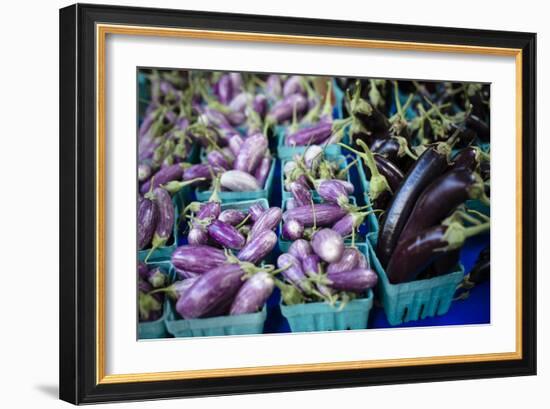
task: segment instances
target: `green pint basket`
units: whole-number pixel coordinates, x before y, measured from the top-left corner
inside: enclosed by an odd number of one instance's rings
[[[213,336],[263,334],[263,329],[267,314],[267,310],[265,306],[260,312],[249,314],[245,314],[230,316],[231,315],[208,318],[188,319],[188,320],[180,318],[174,308],[173,304],[169,303],[169,310],[166,322],[166,326],[169,333],[176,337],[200,337]]]
[[[370,243],[368,247],[370,265],[377,273],[379,277],[378,285],[379,295],[385,312],[390,325],[398,325],[405,322],[446,314],[450,307],[457,287],[464,277],[464,269],[462,265],[457,266],[456,271],[437,277],[398,284],[391,284]]]
[[[368,322],[369,314],[373,304],[373,292],[369,289],[365,298],[361,298],[355,299],[349,302],[340,310],[340,303],[337,303],[333,306],[325,302],[320,302],[300,304],[288,306],[281,303],[280,307],[282,314],[287,320],[292,332],[336,331],[364,329],[368,328]]]

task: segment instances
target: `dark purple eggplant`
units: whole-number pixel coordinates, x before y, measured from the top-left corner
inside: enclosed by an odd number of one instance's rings
[[[300,239],[303,237],[304,230],[304,226],[298,221],[294,219],[290,219],[283,224],[282,229],[282,235],[283,239],[293,241]]]
[[[333,263],[340,260],[344,251],[344,244],[342,236],[333,230],[328,228],[323,228],[312,235],[311,245],[315,253],[323,260],[328,263]]]
[[[184,245],[177,248],[173,253],[171,259],[172,264],[177,268],[186,271],[200,273],[204,273],[223,264],[228,260],[224,252],[225,251],[206,245]]]
[[[470,146],[463,149],[453,158],[453,162],[450,169],[454,170],[459,169],[467,169],[473,172],[476,171],[480,164],[482,157],[486,156],[478,147]]]
[[[144,197],[139,203],[137,220],[138,240],[138,249],[141,250],[145,248],[150,244],[154,234],[159,216],[159,209],[156,201]]]
[[[223,211],[222,211],[218,217],[218,221],[219,220],[230,225],[235,226],[239,225],[244,220],[246,216],[245,215],[242,211],[235,209],[227,209]]]
[[[244,246],[237,256],[238,260],[245,261],[256,264],[265,258],[273,249],[277,243],[277,236],[272,230],[264,230],[258,234]]]
[[[149,268],[147,264],[141,261],[139,261],[137,267],[138,277],[146,281],[149,273]]]
[[[466,126],[470,128],[476,132],[478,137],[483,141],[490,141],[490,128],[488,124],[477,116],[472,114],[466,118]]]
[[[207,229],[209,237],[216,243],[222,246],[222,247],[239,250],[244,246],[246,240],[240,232],[233,226],[227,223],[225,223],[219,220],[214,220],[208,225]]]
[[[217,307],[225,304],[228,300],[233,299],[241,287],[243,283],[242,279],[245,274],[245,270],[240,264],[232,263],[226,263],[210,270],[198,278],[195,282],[176,303],[176,311],[185,319],[189,319],[198,318],[206,316]]]
[[[452,170],[440,176],[427,186],[418,199],[411,212],[407,222],[403,228],[399,240],[403,240],[410,236],[439,223],[455,209],[455,208],[469,199],[486,199],[484,195],[484,184],[480,177],[475,173],[463,168],[463,169]]]
[[[446,170],[450,153],[450,147],[446,144],[437,144],[426,149],[407,174],[400,187],[394,195],[387,211],[383,222],[380,228],[377,250],[382,265],[387,265],[403,229],[418,198],[426,187]]]
[[[344,216],[347,212],[339,206],[334,204],[312,204],[314,205],[302,206],[290,210],[286,210],[283,214],[283,220],[295,219],[304,225],[304,227],[310,227],[315,224],[318,226],[329,226]]]
[[[246,280],[236,295],[229,311],[229,315],[234,315],[254,313],[262,309],[262,308],[273,291],[275,285],[273,277],[265,271],[259,271]]]
[[[378,277],[376,273],[370,269],[356,268],[355,269],[346,271],[338,271],[327,274],[327,278],[330,282],[330,287],[339,290],[346,291],[361,292],[374,287],[377,283]]]
[[[262,231],[275,229],[280,222],[282,217],[282,212],[280,208],[276,207],[271,207],[263,212],[255,222],[252,227],[250,234],[250,238],[252,239],[262,232]]]
[[[456,268],[459,262],[460,258],[460,249],[455,250],[447,251],[434,261],[431,267],[434,276],[443,275],[449,273],[452,269]]]
[[[428,228],[399,242],[390,260],[386,270],[389,279],[391,283],[396,284],[415,280],[421,272],[447,251],[458,249],[462,246],[467,238],[486,231],[490,228],[488,223],[465,228],[460,224],[456,222],[452,222],[447,225],[439,225]]]

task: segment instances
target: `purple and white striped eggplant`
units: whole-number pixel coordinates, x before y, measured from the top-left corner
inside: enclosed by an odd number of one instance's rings
[[[273,277],[265,271],[259,271],[245,281],[235,297],[229,312],[230,315],[236,315],[254,313],[262,309],[270,295],[272,294],[275,284]]]
[[[232,85],[232,88],[234,93],[240,92],[243,88],[243,79],[241,73],[237,72],[232,72],[228,74]]]
[[[290,210],[286,210],[283,215],[283,220],[296,219],[306,227],[311,227],[316,223],[317,226],[329,226],[344,216],[347,212],[338,205],[322,203],[323,204],[316,204],[305,206],[301,206]]]
[[[251,205],[248,210],[248,214],[250,215],[250,219],[255,223],[258,219],[267,209],[262,206],[259,202],[256,202]]]
[[[332,132],[332,126],[333,126],[331,122],[319,122],[321,123],[305,128],[301,129],[294,133],[287,136],[285,140],[285,145],[290,146],[302,146],[320,144],[324,142],[328,138],[329,138]]]
[[[319,195],[324,201],[337,204],[341,207],[349,204],[349,199],[348,194],[344,186],[336,180],[326,180],[326,179],[319,182],[316,187],[316,190]]]
[[[303,76],[292,75],[284,82],[283,89],[283,97],[287,97],[294,94],[300,94],[305,95],[305,90],[302,84],[304,80]]]
[[[209,225],[207,229],[209,237],[215,242],[223,247],[227,248],[236,249],[241,249],[245,243],[245,239],[234,226],[223,222],[219,220],[214,220]]]
[[[146,182],[150,177],[152,173],[152,169],[150,165],[145,163],[140,163],[138,166],[138,181],[141,182]]]
[[[185,294],[199,278],[198,276],[187,278],[187,279],[175,281],[172,285],[168,287],[166,292],[168,296],[173,300],[177,300],[185,295]]]
[[[342,271],[348,271],[353,269],[357,267],[359,263],[361,257],[361,253],[357,249],[352,247],[347,247],[344,251],[341,259],[335,262],[329,264],[327,268],[327,273],[332,273]]]
[[[223,74],[214,86],[214,93],[217,95],[218,99],[221,103],[226,105],[230,103],[234,96],[233,84],[229,75],[230,74]]]
[[[320,267],[321,260],[318,255],[314,254],[310,254],[303,258],[302,263],[302,268],[305,274],[309,277],[315,277],[321,273],[321,265]]]
[[[181,269],[174,266],[174,268],[179,278],[184,280],[187,279],[191,278],[195,278],[201,275],[201,273],[194,272]]]
[[[158,187],[153,190],[154,200],[158,207],[159,212],[158,219],[152,241],[152,248],[147,257],[151,255],[153,251],[161,246],[165,245],[172,235],[172,232],[174,228],[175,218],[175,211],[170,194],[165,189]]]
[[[252,109],[262,118],[266,116],[268,106],[267,102],[267,98],[262,94],[257,94],[254,98],[252,104]]]
[[[261,133],[255,133],[245,139],[237,156],[234,163],[234,169],[246,172],[250,174],[253,174],[255,170],[262,160],[268,149],[268,139]]]
[[[317,169],[319,163],[324,157],[324,149],[317,145],[311,145],[304,151],[303,158],[305,164],[307,168],[313,170]]]
[[[298,204],[294,198],[290,198],[286,200],[285,204],[286,210],[291,210],[296,208],[299,207]]]
[[[250,94],[246,92],[242,92],[238,94],[231,100],[231,101],[228,106],[231,111],[240,112],[244,112],[247,105],[251,98]]]
[[[360,212],[352,211],[344,216],[333,225],[331,229],[335,231],[343,237],[346,237],[350,235],[362,224],[364,219],[368,212]]]
[[[224,251],[207,245],[184,245],[175,249],[172,255],[171,260],[172,264],[178,269],[201,274],[206,272],[221,265],[227,261],[227,258]]]
[[[333,230],[328,228],[324,228],[314,233],[311,241],[311,245],[316,254],[323,260],[328,263],[333,263],[340,260],[344,251],[344,244],[342,236]]]
[[[266,80],[265,91],[268,96],[272,99],[276,100],[282,97],[282,84],[280,75],[273,74],[268,76]]]
[[[289,189],[295,201],[298,206],[311,206],[312,200],[312,196],[309,187],[300,179],[290,182]]]
[[[256,264],[265,258],[273,249],[277,243],[278,237],[272,230],[264,230],[258,234],[244,246],[237,256],[238,260],[245,261]]]
[[[280,269],[284,269],[281,273],[287,282],[291,283],[303,292],[307,294],[311,293],[312,289],[312,285],[303,271],[301,266],[301,262],[293,255],[288,253],[284,253],[279,256],[277,260],[277,267]]]
[[[254,175],[257,181],[259,186],[264,187],[271,168],[272,160],[273,159],[269,156],[267,155],[262,158],[254,173]]]
[[[246,218],[245,214],[241,211],[237,209],[227,209],[222,211],[218,217],[218,220],[222,222],[226,223],[230,225],[235,226],[239,225]]]
[[[152,288],[157,289],[165,286],[168,282],[169,278],[167,274],[159,267],[155,267],[155,268],[149,270],[147,276],[147,281],[151,284]]]
[[[208,234],[203,226],[195,226],[197,227],[192,227],[189,231],[187,238],[187,242],[191,245],[203,245],[208,243]]]
[[[225,114],[225,115],[229,123],[233,126],[237,126],[241,125],[245,122],[247,117],[246,117],[245,113],[238,111],[232,111]]]
[[[283,224],[282,229],[282,237],[287,240],[294,241],[302,238],[304,233],[304,226],[298,221],[294,219],[290,219]]]
[[[237,170],[230,170],[223,173],[220,179],[221,187],[231,191],[239,192],[254,191],[262,190],[255,177],[248,173],[243,171]]]
[[[357,268],[367,269],[371,267],[367,258],[363,253],[364,252],[359,251],[359,260],[357,266]]]
[[[143,195],[149,191],[167,183],[171,181],[177,180],[181,180],[184,170],[181,164],[176,164],[172,165],[163,167],[158,171],[146,182],[142,184],[140,191]]]
[[[250,237],[253,238],[263,231],[267,230],[271,230],[275,229],[280,222],[282,218],[282,210],[278,207],[271,207],[263,212],[255,222],[253,225],[250,233]]]
[[[243,283],[242,279],[245,273],[244,269],[241,265],[233,263],[226,263],[222,265],[212,269],[200,276],[176,303],[176,310],[184,319],[188,319],[204,317],[217,307],[225,304],[228,300],[233,299],[241,287]]]
[[[156,202],[147,198],[143,198],[139,203],[137,220],[138,240],[138,249],[141,250],[149,245],[153,237],[159,216],[158,206]]]
[[[298,239],[292,243],[288,249],[288,254],[289,254],[295,257],[300,261],[301,261],[306,257],[314,253],[311,244],[306,240],[302,239]]]
[[[232,164],[228,159],[222,152],[215,150],[211,151],[207,154],[207,160],[210,165],[215,168],[218,167],[227,170],[231,169]]]
[[[195,216],[195,219],[204,220],[209,218],[214,219],[218,218],[221,213],[221,203],[214,201],[209,201],[211,202],[202,203],[198,211]]]
[[[303,95],[299,94],[293,94],[275,104],[270,110],[266,118],[268,122],[275,123],[279,124],[287,120],[291,120],[295,109],[298,115],[302,115],[306,111],[308,107],[308,101]]]
[[[346,291],[360,292],[373,287],[377,284],[378,278],[375,272],[370,269],[360,268],[356,268],[352,270],[328,273],[327,278],[330,282],[331,287],[339,290]]]
[[[205,178],[205,180],[212,180],[212,173],[216,173],[222,169],[213,167],[208,164],[196,164],[186,168],[183,172],[183,180],[188,181],[186,180],[191,180],[199,178]]]
[[[228,144],[228,146],[234,155],[236,157],[237,157],[244,142],[243,137],[238,134],[234,134],[229,137]]]

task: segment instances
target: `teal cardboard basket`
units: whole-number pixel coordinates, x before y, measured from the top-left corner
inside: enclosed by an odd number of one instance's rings
[[[282,238],[282,233],[279,235],[278,244],[279,248],[282,253],[286,253],[288,250],[293,241],[289,241]],[[355,244],[361,244],[365,243],[364,237],[358,233],[355,237]],[[283,213],[285,212],[288,199],[283,199],[282,209]],[[350,195],[350,202],[354,204],[356,203],[356,198]],[[347,239],[344,241],[346,245],[351,245],[351,239]],[[279,227],[279,232],[282,232],[283,221],[281,220]],[[320,199],[318,197],[313,199],[314,203],[320,203]],[[367,233],[367,238],[369,235]]]
[[[166,327],[165,322],[169,312],[168,307],[169,301],[165,298],[163,305],[163,314],[158,320],[147,322],[138,322],[138,339],[156,339],[169,337]],[[175,277],[175,272],[169,261],[156,261],[147,263],[154,267],[159,267],[169,275],[169,282],[172,283]]]
[[[462,281],[464,274],[464,267],[459,265],[456,271],[437,277],[398,284],[391,284],[372,247],[369,242],[368,248],[370,265],[377,273],[379,277],[378,290],[383,307],[390,325],[398,325],[405,322],[446,314],[450,307],[458,284]]]
[[[177,246],[178,235],[179,217],[180,212],[185,206],[188,194],[188,191],[183,188],[173,196],[172,200],[175,210],[175,222],[173,228],[172,238],[168,241],[167,245],[159,247],[158,249],[154,250],[148,260],[149,261],[158,261],[169,260],[174,250]],[[138,250],[138,257],[139,261],[144,261],[151,249]]]
[[[281,196],[283,201],[284,200],[292,197],[292,193],[286,190],[284,182],[285,178],[284,171],[283,171],[285,164],[291,159],[281,160],[281,176],[280,174],[281,182],[281,187],[282,191]],[[326,157],[328,161],[333,162],[337,162],[340,170],[344,169],[348,164],[347,158],[342,155],[335,155],[331,156],[327,155]],[[312,196],[314,198],[319,198],[318,194],[315,190],[311,190]],[[350,176],[349,172],[348,172],[346,180],[351,183]]]
[[[260,312],[249,314],[245,314],[230,316],[224,316],[208,318],[190,319],[186,320],[179,317],[172,303],[169,303],[169,310],[166,322],[166,326],[169,333],[176,337],[198,337],[213,336],[263,334],[263,329],[267,314],[267,310],[265,306]]]
[[[467,200],[465,204],[467,209],[475,210],[487,216],[490,216],[490,206],[487,205],[479,200],[475,199],[476,200]]]
[[[268,199],[271,194],[276,163],[276,159],[273,158],[270,170],[263,189],[257,191],[239,192],[221,191],[219,194],[222,203],[227,203],[239,201],[262,199]],[[201,202],[208,201],[213,191],[200,190],[198,187],[195,191],[196,199]]]
[[[377,245],[378,236],[380,227],[379,224],[378,219],[374,213],[372,213],[367,216],[366,220],[368,231],[369,231],[368,238],[374,247]],[[371,202],[368,194],[369,190],[369,182],[366,177],[366,175],[362,161],[357,161],[357,168],[361,185],[363,192],[363,197],[369,211],[372,210]]]
[[[339,309],[341,303],[337,303],[333,306],[325,302],[306,303],[287,306],[281,303],[280,306],[282,314],[287,320],[292,332],[336,331],[364,329],[368,328],[368,322],[369,314],[373,304],[373,292],[369,289],[365,298],[361,298],[355,299],[346,304],[343,309]]]

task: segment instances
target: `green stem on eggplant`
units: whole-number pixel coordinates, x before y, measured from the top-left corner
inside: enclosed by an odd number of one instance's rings
[[[327,81],[327,89],[325,99],[325,103],[322,111],[322,115],[324,116],[328,116],[332,117],[332,87],[332,81],[328,80],[330,81]]]
[[[453,222],[448,225],[444,235],[443,234],[443,239],[448,245],[441,250],[445,251],[454,250],[462,247],[466,239],[485,232],[490,229],[490,223],[485,223],[478,225],[469,227],[465,227],[461,224],[457,222]]]
[[[206,180],[206,178],[204,177],[199,177],[197,178],[185,181],[169,181],[168,183],[161,185],[161,187],[168,191],[172,195],[176,193],[184,187],[193,184],[193,183]]]

